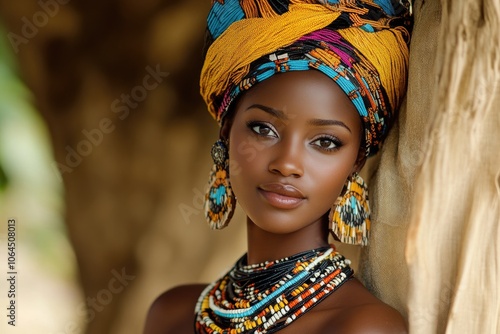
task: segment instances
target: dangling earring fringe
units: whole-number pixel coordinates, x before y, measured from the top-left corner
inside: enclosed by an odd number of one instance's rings
[[[365,183],[358,173],[354,173],[347,181],[344,194],[338,198],[334,206],[330,212],[329,219],[331,223],[331,232],[335,234],[342,243],[367,246],[371,222],[370,219],[370,211],[368,197],[368,191]]]
[[[214,164],[210,173],[208,187],[205,197],[204,209],[206,219],[211,229],[223,229],[228,225],[234,213],[236,204],[236,200],[229,181],[229,155],[227,146],[227,142],[220,139],[212,146],[211,153]]]

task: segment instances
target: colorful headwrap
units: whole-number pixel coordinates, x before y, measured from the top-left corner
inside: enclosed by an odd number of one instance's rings
[[[283,72],[316,69],[333,79],[353,102],[361,117],[364,125],[367,156],[375,154],[386,135],[392,121],[394,113],[399,107],[406,88],[411,5],[409,0],[259,0],[215,0],[208,17],[207,38],[207,51],[200,81],[201,93],[213,117],[221,124],[233,101],[244,91],[277,73]]]

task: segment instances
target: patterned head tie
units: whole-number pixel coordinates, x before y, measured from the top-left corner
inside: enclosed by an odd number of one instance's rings
[[[201,93],[212,116],[221,124],[233,101],[244,91],[277,73],[315,69],[320,71],[334,80],[350,99],[359,113],[365,129],[366,155],[371,156],[377,152],[391,125],[394,113],[399,107],[405,91],[409,53],[408,47],[411,24],[410,13],[411,4],[408,0],[214,0],[207,21],[207,50],[200,80]]]

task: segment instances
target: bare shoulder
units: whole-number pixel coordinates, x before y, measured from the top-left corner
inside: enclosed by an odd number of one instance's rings
[[[192,333],[194,330],[194,311],[197,300],[206,285],[183,285],[168,290],[159,296],[152,304],[147,315],[144,334],[158,334],[181,333]]]
[[[380,303],[363,305],[353,309],[349,316],[343,321],[344,327],[343,333],[370,334],[404,334],[408,333],[406,322],[400,314],[400,313],[388,305],[381,302]]]
[[[310,311],[286,328],[282,330],[283,334],[302,333],[302,332],[328,334],[404,334],[408,332],[406,322],[397,310],[382,302],[373,295],[356,279],[351,279]]]
[[[406,321],[398,311],[375,297],[357,280],[350,280],[343,289],[339,289],[340,296],[344,301],[349,300],[342,309],[342,311],[334,315],[334,323],[338,324],[338,333],[355,334],[403,334],[408,333]]]

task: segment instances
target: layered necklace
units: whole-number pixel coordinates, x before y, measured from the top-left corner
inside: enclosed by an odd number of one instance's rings
[[[294,255],[283,259],[250,265],[246,264],[246,255],[240,258],[233,268],[220,279],[208,286],[201,294],[195,307],[196,321],[196,332],[202,334],[273,333],[290,324],[338,288],[353,275],[353,270],[349,267],[350,261],[329,247],[324,247]]]

